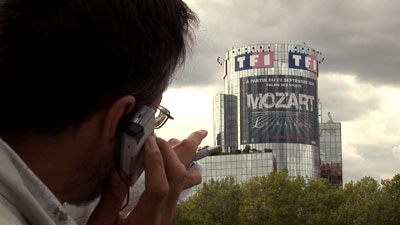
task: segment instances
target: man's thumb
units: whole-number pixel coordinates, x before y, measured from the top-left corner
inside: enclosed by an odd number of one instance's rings
[[[90,225],[114,225],[119,218],[120,214],[120,210],[125,199],[127,193],[129,189],[127,185],[121,180],[121,178],[116,170],[113,170],[109,176],[106,182],[104,190],[102,192],[101,198],[98,204],[91,215],[87,224]]]

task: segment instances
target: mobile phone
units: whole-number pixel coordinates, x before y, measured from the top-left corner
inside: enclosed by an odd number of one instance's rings
[[[120,162],[120,166],[121,170],[125,172],[128,177],[128,184],[133,185],[137,180],[143,171],[144,170],[143,153],[142,147],[148,136],[154,134],[155,111],[149,107],[143,105],[134,115],[130,120],[121,135]]]

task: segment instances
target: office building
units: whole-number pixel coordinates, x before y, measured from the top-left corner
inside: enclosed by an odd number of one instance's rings
[[[320,167],[320,176],[325,178],[329,180],[329,183],[338,187],[343,186],[342,165],[342,154],[341,131],[341,123],[333,122],[331,118],[328,122],[320,124],[320,158],[321,162]]]
[[[206,182],[212,179],[216,180],[224,178],[228,176],[232,176],[238,182],[243,182],[248,180],[254,176],[259,176],[266,175],[277,169],[274,157],[272,152],[255,152],[250,154],[240,154],[220,155],[205,157],[197,162],[200,162],[203,168],[202,173],[202,182]],[[191,190],[191,194],[194,194],[201,185],[197,185]]]
[[[237,140],[238,140],[237,131],[238,122],[237,117],[237,96],[221,94],[215,97],[213,106],[214,106],[213,110],[214,114],[214,122],[215,144],[221,146],[225,151],[232,152],[238,149]]]
[[[277,170],[287,169],[290,176],[302,176],[306,178],[320,178],[320,154],[318,146],[319,140],[318,129],[318,60],[319,52],[305,45],[283,44],[257,44],[234,48],[226,52],[223,63],[224,71],[223,77],[225,86],[224,93],[217,95],[214,99],[214,136],[215,144],[221,145],[225,152],[249,151],[249,149],[260,152],[272,151]]]

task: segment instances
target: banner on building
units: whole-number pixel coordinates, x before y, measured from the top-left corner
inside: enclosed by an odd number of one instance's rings
[[[257,52],[253,53],[249,53],[241,55],[235,56],[235,71],[248,70],[248,69],[265,68],[270,68],[274,66],[274,53],[272,52]]]
[[[240,118],[241,124],[240,131],[242,144],[253,143],[301,143],[315,145],[317,144],[318,130],[317,89],[317,82],[313,79],[295,76],[279,75],[264,75],[262,76],[253,76],[240,79],[240,95],[241,111]]]
[[[289,52],[289,68],[300,69],[307,70],[316,73],[318,73],[318,64],[317,57],[312,55],[305,54],[292,52]]]

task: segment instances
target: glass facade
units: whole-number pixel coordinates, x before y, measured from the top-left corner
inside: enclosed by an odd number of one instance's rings
[[[291,176],[302,176],[306,178],[319,178],[320,168],[318,124],[318,98],[317,94],[318,66],[317,56],[320,53],[307,46],[288,44],[257,44],[235,48],[225,53],[224,70],[225,93],[214,97],[214,130],[215,144],[220,144],[226,152],[254,150],[259,151],[272,150],[277,170],[286,168]]]
[[[234,177],[238,182],[243,182],[248,180],[253,176],[259,176],[268,174],[274,170],[274,157],[271,151],[264,153],[240,154],[221,155],[206,157],[198,161],[203,166],[202,175],[202,182],[206,182],[212,179],[221,179],[230,176]],[[192,194],[202,185],[193,187]]]
[[[215,143],[220,146],[225,150],[229,152],[233,152],[238,149],[237,144],[237,140],[238,136],[237,131],[237,97],[233,95],[220,94],[215,97],[213,103],[214,121],[214,125]]]
[[[341,123],[330,121],[326,123],[320,123],[320,156],[321,160],[320,171],[321,177],[327,178],[332,185],[341,186],[343,185],[342,170],[342,155],[341,132]]]

